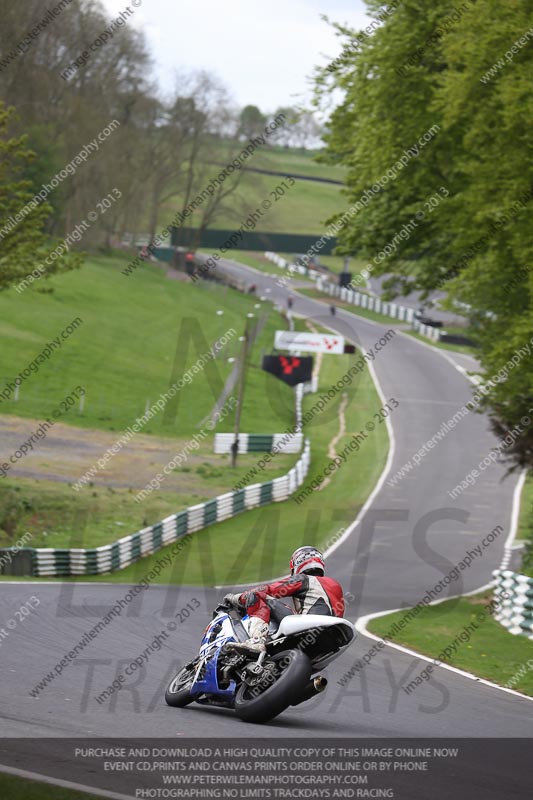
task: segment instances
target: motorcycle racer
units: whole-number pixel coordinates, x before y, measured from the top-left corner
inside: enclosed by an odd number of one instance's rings
[[[250,616],[249,639],[244,643],[234,642],[230,646],[237,651],[265,652],[265,644],[268,634],[271,609],[268,603],[268,597],[279,598],[292,597],[295,610],[288,613],[307,614],[314,614],[343,617],[345,605],[342,587],[336,580],[325,576],[325,566],[322,552],[311,546],[302,546],[293,553],[290,562],[290,577],[254,588],[239,594],[227,594],[223,601],[245,612]]]

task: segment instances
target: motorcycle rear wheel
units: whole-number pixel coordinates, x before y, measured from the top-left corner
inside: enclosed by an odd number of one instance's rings
[[[270,674],[275,676],[274,680],[270,679],[271,684],[262,690],[260,685],[253,687],[243,682],[238,689],[235,700],[235,714],[244,721],[259,724],[270,721],[291,705],[294,698],[310,680],[312,670],[310,660],[301,650],[293,649],[267,658],[263,664],[275,664],[275,668]]]
[[[183,667],[179,672],[172,680],[168,686],[165,693],[165,700],[168,705],[174,707],[184,707],[190,704],[194,699],[190,694],[190,687],[192,686],[197,665],[193,664]]]

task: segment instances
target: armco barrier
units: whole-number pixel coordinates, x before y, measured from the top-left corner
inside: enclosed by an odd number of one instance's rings
[[[104,574],[122,569],[182,537],[203,529],[212,524],[231,518],[242,512],[273,502],[285,501],[302,484],[308,472],[310,461],[310,442],[306,440],[302,456],[293,468],[285,475],[268,482],[255,484],[234,492],[227,493],[174,514],[155,524],[123,538],[111,544],[91,549],[56,549],[40,548],[32,549],[32,575],[46,577],[77,575]]]
[[[317,282],[317,288],[325,293],[352,304],[398,320],[404,322],[410,323],[415,331],[421,335],[433,341],[445,340],[447,336],[446,331],[422,323],[414,318],[414,310],[394,303],[381,300],[381,298],[354,290],[339,286],[319,278]]]
[[[495,579],[495,587],[494,591],[495,599],[499,601],[498,609],[494,614],[494,618],[512,634],[524,635],[533,640],[533,579],[510,570],[500,570],[492,572]]]
[[[32,549],[20,547],[18,548],[0,548],[0,575],[22,576],[23,575],[31,574],[33,560]]]
[[[325,281],[320,278],[317,281],[317,288],[327,294],[335,297],[343,301],[362,308],[409,323],[413,323],[414,319],[414,310],[391,302],[387,302],[378,297],[344,287],[341,287],[329,281]]]
[[[286,434],[249,434],[239,433],[238,440],[238,453],[260,452],[267,453],[271,453],[275,447],[277,452],[282,453],[298,453],[302,448],[304,440],[303,434],[296,434],[287,441]],[[235,440],[235,433],[222,433],[215,435],[214,450],[215,454],[226,454],[231,452],[231,448]]]
[[[264,255],[266,259],[272,262],[282,269],[288,269],[290,273],[297,273],[303,275],[307,275],[308,271],[305,267],[301,265],[297,265],[292,263],[275,253],[267,251]]]
[[[414,320],[412,325],[414,330],[421,335],[434,341],[440,341],[441,335],[445,332],[440,329],[435,327],[424,324],[417,320]]]
[[[287,474],[267,482],[254,484],[238,490],[229,492],[174,514],[155,524],[108,545],[88,549],[80,548],[59,549],[49,548],[25,548],[25,554],[31,554],[31,571],[24,573],[40,577],[103,574],[122,569],[178,539],[257,507],[271,503],[284,501],[302,485],[308,472],[311,458],[310,443],[306,438],[302,455],[295,465]],[[301,423],[302,413],[303,385],[299,384],[294,390],[296,423]]]
[[[329,280],[325,280],[322,276],[316,276],[317,289],[329,295],[356,306],[412,324],[414,329],[420,334],[434,341],[439,341],[441,337],[441,330],[423,324],[414,319],[414,310],[392,302],[384,301],[378,297],[337,285]],[[287,260],[275,253],[265,251],[265,257],[283,269],[288,268],[292,271],[297,271],[304,275],[307,271],[304,267],[290,265]]]

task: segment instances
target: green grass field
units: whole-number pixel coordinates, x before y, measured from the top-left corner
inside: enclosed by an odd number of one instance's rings
[[[299,180],[279,198],[270,195],[283,181],[285,176],[297,175],[343,181],[345,169],[318,163],[314,160],[316,152],[272,147],[260,148],[244,165],[255,169],[276,171],[284,174],[277,176],[248,171],[243,173],[239,187],[228,198],[211,227],[216,230],[238,228],[252,211],[261,206],[262,201],[269,200],[273,203],[258,223],[257,230],[268,232],[280,232],[323,235],[325,221],[333,215],[346,210],[347,203],[341,192],[342,186],[315,181]],[[221,144],[214,147],[208,172],[210,177],[215,177],[228,162],[226,146]],[[178,193],[163,205],[159,217],[159,227],[164,228],[178,208],[182,207],[184,198]],[[189,220],[194,228],[196,213],[200,219],[202,208],[194,210]]]
[[[512,680],[510,687],[533,697],[533,669],[526,668],[529,659],[533,665],[533,644],[525,637],[511,634],[490,616],[487,607],[491,597],[490,592],[453,600],[422,609],[417,617],[410,621],[393,641],[435,659],[469,624],[477,623],[478,629],[474,630],[469,641],[461,642],[456,651],[445,663],[505,686]],[[405,610],[372,620],[367,627],[376,635],[385,636],[393,624],[400,621],[405,615]],[[410,676],[411,681],[426,665],[420,665],[420,669]],[[523,674],[518,674],[522,668]]]
[[[214,284],[193,284],[169,280],[158,266],[148,265],[129,277],[121,274],[125,258],[91,258],[81,270],[54,277],[47,285],[53,292],[26,291],[21,297],[10,291],[0,297],[5,382],[16,375],[76,315],[84,321],[59,352],[21,384],[20,397],[2,403],[0,412],[39,420],[46,417],[78,383],[86,388],[85,409],[72,408],[60,421],[95,431],[122,431],[145,411],[146,400],[152,402],[231,326],[241,334],[246,313],[265,313],[268,318],[250,356],[241,430],[253,432],[284,432],[294,421],[293,390],[260,369],[260,354],[271,349],[275,332],[284,322],[268,303],[256,310],[257,299]],[[185,507],[230,490],[261,457],[253,453],[239,457],[237,470],[230,470],[227,456],[214,456],[211,436],[177,472],[175,488],[150,494],[141,504],[134,503],[134,489],[87,485],[75,494],[67,482],[3,479],[0,485],[0,546],[14,541],[27,530],[33,534],[32,547],[96,546],[118,539]],[[353,518],[380,474],[388,447],[385,427],[378,429],[346,468],[339,470],[328,487],[299,507],[291,501],[255,511],[196,535],[190,552],[213,544],[218,581],[237,578],[232,561],[251,530],[254,546],[249,563],[241,562],[244,581],[272,573],[265,569],[263,551],[270,553],[271,538],[274,570],[284,570],[287,550],[306,539],[322,545],[344,524]],[[212,407],[232,366],[225,359],[236,356],[241,346],[236,335],[212,373],[207,368],[182,390],[176,413],[166,425],[163,413],[145,427],[143,433],[172,438],[177,448],[197,430]],[[367,371],[358,375],[348,390],[347,431],[358,431],[381,404]],[[337,432],[340,396],[336,396],[305,432],[312,439],[313,457],[309,479],[327,463],[327,444]],[[319,387],[327,390],[352,364],[354,356],[324,357]],[[286,473],[299,456],[281,454],[253,481],[268,480]],[[192,583],[200,581],[205,560],[199,552],[180,579]],[[137,566],[113,576],[113,580],[129,581],[134,571],[149,569],[149,558]],[[230,414],[216,430],[233,430],[233,420]],[[184,356],[177,368],[174,362],[177,347]],[[307,395],[303,408],[311,408],[316,399]],[[162,573],[161,581],[174,580],[176,576]]]
[[[11,479],[0,484],[0,546],[7,546],[16,541],[27,531],[32,533],[31,547],[85,547],[90,540],[92,547],[108,543],[147,525],[152,524],[178,510],[177,505],[184,507],[200,502],[204,499],[196,495],[178,495],[164,491],[153,493],[140,505],[134,501],[134,491],[108,487],[88,487],[77,494],[65,483],[43,480],[21,479]],[[5,524],[6,513],[13,515],[13,507],[19,508],[16,526],[13,530]],[[9,537],[4,526],[12,531]]]
[[[160,491],[150,493],[139,502],[134,501],[139,488],[120,488],[92,483],[75,492],[69,484],[43,479],[9,478],[0,482],[0,547],[9,547],[28,531],[33,535],[29,547],[94,547],[104,545],[143,528],[185,508],[204,502],[213,497],[224,493],[246,476],[261,455],[254,452],[240,455],[236,469],[231,469],[228,455],[215,455],[212,451],[212,442],[202,442],[194,458],[189,458],[184,466],[174,468],[175,478],[167,478]],[[298,454],[281,454],[267,465],[257,480],[267,481],[287,473],[298,458]],[[158,469],[154,467],[151,472],[157,473]]]
[[[256,230],[267,232],[286,232],[296,234],[311,234],[320,237],[325,229],[325,223],[333,214],[346,211],[346,203],[340,191],[341,187],[329,184],[299,180],[279,198],[273,193],[285,180],[283,176],[272,176],[249,172],[244,174],[238,189],[229,199],[225,207],[220,210],[214,223],[210,226],[211,230],[223,230],[239,228],[250,214],[262,205],[262,201],[270,201],[272,205],[258,221]],[[163,228],[171,219],[177,208],[183,207],[184,201],[179,194],[167,201],[160,212],[159,227]],[[189,219],[191,228],[195,226],[195,213],[200,219],[201,207],[193,212]],[[221,241],[221,246],[224,242],[225,236]]]
[[[323,546],[355,517],[382,471],[387,452],[388,442],[385,426],[380,426],[363,444],[359,452],[349,457],[349,461],[334,474],[331,484],[321,492],[315,493],[300,505],[290,500],[246,513],[193,535],[189,545],[171,565],[164,568],[156,582],[215,585],[254,581],[286,572],[287,553],[305,541]],[[367,370],[356,376],[348,390],[347,434],[339,443],[337,450],[341,449],[355,431],[359,431],[379,406],[380,402]],[[338,430],[338,414],[340,399],[338,394],[320,415],[315,416],[305,433],[312,438],[314,455],[308,478],[309,482],[328,463],[327,444]],[[165,548],[124,570],[105,576],[91,576],[89,580],[135,583],[170,549]],[[348,369],[351,363],[350,356],[325,358],[320,384],[321,390],[326,389]],[[310,409],[317,400],[310,394],[304,400],[304,411]]]
[[[2,350],[1,388],[12,380],[77,316],[84,322],[40,368],[21,384],[19,398],[0,402],[0,413],[45,419],[77,385],[86,389],[84,413],[75,405],[60,421],[83,427],[116,431],[123,430],[145,412],[147,404],[154,402],[230,329],[235,330],[220,356],[179,391],[177,404],[169,414],[158,414],[142,431],[168,437],[193,433],[212,408],[232,368],[227,359],[238,356],[247,313],[268,317],[264,331],[255,344],[250,359],[255,366],[259,363],[261,350],[271,347],[276,329],[283,325],[282,320],[269,303],[256,310],[257,299],[201,280],[196,284],[168,280],[161,268],[151,265],[142,267],[129,277],[120,273],[127,261],[122,257],[90,258],[81,270],[54,277],[45,283],[50,293],[28,290],[19,297],[13,289],[0,295],[0,346]],[[280,417],[270,404],[255,403],[277,380],[263,373],[259,380],[253,373],[243,416],[243,430],[252,429],[274,432],[291,421],[288,415]],[[228,417],[220,426],[220,430],[231,430],[232,418]]]
[[[518,530],[517,533],[517,540],[529,539],[533,541],[533,473],[529,473],[527,477],[522,491],[521,500],[521,505]]]
[[[212,362],[178,393],[178,406],[155,416],[141,431],[145,442],[153,435],[173,440],[176,453],[190,440],[214,405],[233,366],[226,359],[238,356],[247,313],[266,317],[266,324],[252,347],[240,430],[267,433],[281,432],[294,421],[293,390],[260,369],[261,353],[271,349],[275,330],[286,325],[268,302],[257,309],[258,299],[201,281],[196,284],[169,280],[161,268],[150,265],[127,277],[119,272],[129,260],[123,257],[89,259],[82,270],[54,277],[45,286],[53,292],[29,290],[19,296],[12,290],[0,296],[0,346],[2,350],[2,387],[11,380],[77,315],[84,321],[67,342],[21,384],[19,398],[0,402],[0,414],[30,418],[33,431],[78,384],[87,390],[82,414],[77,404],[66,412],[59,422],[94,431],[115,431],[119,435],[143,413],[148,402],[152,403],[232,326],[236,333],[224,348],[223,357]],[[214,455],[212,433],[166,483],[162,492],[153,493],[138,505],[133,496],[144,483],[131,482],[138,489],[86,485],[76,494],[67,482],[77,480],[84,470],[68,473],[66,482],[5,478],[0,481],[0,546],[10,544],[28,530],[34,535],[33,546],[73,546],[84,537],[88,547],[107,543],[179,510],[225,492],[246,474],[257,458],[252,454],[242,455],[237,470],[230,470],[228,456]],[[295,462],[298,455],[282,455],[265,470],[265,480],[284,474]],[[213,431],[233,431],[233,411]],[[152,468],[147,481],[159,470]]]
[[[288,553],[304,542],[323,546],[355,517],[377,480],[383,468],[388,448],[388,438],[384,425],[379,427],[364,442],[359,452],[350,456],[348,462],[334,474],[332,482],[323,491],[315,493],[299,506],[291,500],[252,511],[194,534],[189,545],[170,566],[165,567],[157,579],[157,583],[218,585],[250,582],[286,573]],[[338,444],[337,451],[343,447],[355,432],[359,431],[381,405],[369,373],[365,370],[357,376],[347,390],[349,401],[347,409],[347,434]],[[341,398],[338,394],[320,415],[316,416],[304,432],[311,438],[314,455],[308,477],[308,482],[328,464],[327,444],[338,431],[338,415]],[[134,583],[141,579],[170,548],[164,548],[153,555],[143,559],[130,567],[110,575],[87,577],[92,581]],[[353,356],[325,357],[320,383],[320,390],[328,389],[353,363]],[[304,411],[309,410],[317,400],[313,394],[304,399]]]
[[[266,146],[260,147],[250,158],[246,160],[244,166],[255,169],[270,170],[287,174],[295,174],[324,179],[343,181],[347,171],[344,167],[319,163],[316,159],[321,153],[317,150],[305,150],[301,148],[286,148],[280,145],[270,143]],[[217,162],[222,167],[227,163],[228,157],[227,143],[213,141],[212,160]],[[243,142],[244,147],[248,142]]]
[[[529,472],[522,493],[519,523],[516,540],[524,540],[526,543],[526,549],[524,553],[522,566],[519,572],[533,578],[533,474]]]
[[[255,581],[286,572],[287,553],[305,541],[323,546],[353,519],[377,480],[386,459],[388,441],[384,425],[380,426],[363,444],[359,452],[349,457],[348,462],[334,474],[331,484],[321,492],[315,493],[300,505],[291,500],[246,513],[193,535],[189,545],[169,567],[165,567],[156,582],[213,585]],[[380,404],[369,374],[366,370],[357,377],[348,389],[347,434],[338,444],[338,452],[353,434],[361,429]],[[323,415],[315,418],[306,431],[313,443],[314,455],[308,478],[308,482],[328,464],[327,444],[338,429],[339,395],[330,402]],[[127,520],[128,507],[119,491],[111,495],[98,489],[95,498],[86,498],[84,507],[99,508],[101,537],[114,528],[114,508],[121,521]],[[139,581],[170,548],[165,548],[124,570],[108,575],[87,577],[92,581],[128,583]],[[349,356],[327,358],[322,375],[321,390],[327,389],[350,365]],[[87,546],[95,534],[91,520],[82,517],[83,522],[69,546]],[[169,505],[158,493],[150,505],[152,521],[159,511],[168,511]],[[56,546],[66,538],[66,530],[55,540],[46,539],[46,546]],[[310,409],[315,401],[312,394],[304,400],[304,411]],[[57,515],[61,518],[61,496],[55,495]],[[120,527],[120,536],[130,531],[125,527]],[[82,511],[72,509],[72,519]]]

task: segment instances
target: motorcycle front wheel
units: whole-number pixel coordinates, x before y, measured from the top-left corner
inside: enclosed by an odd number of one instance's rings
[[[196,672],[197,664],[193,663],[185,666],[172,680],[168,686],[165,693],[165,701],[169,706],[178,707],[184,707],[191,703],[194,699],[190,694],[190,687],[192,686],[194,678]]]
[[[270,721],[291,705],[294,698],[310,680],[312,670],[310,660],[301,650],[294,649],[268,657],[263,664],[265,670],[261,679],[255,686],[245,683],[241,684],[237,692],[235,700],[235,714],[244,721],[259,724]]]

